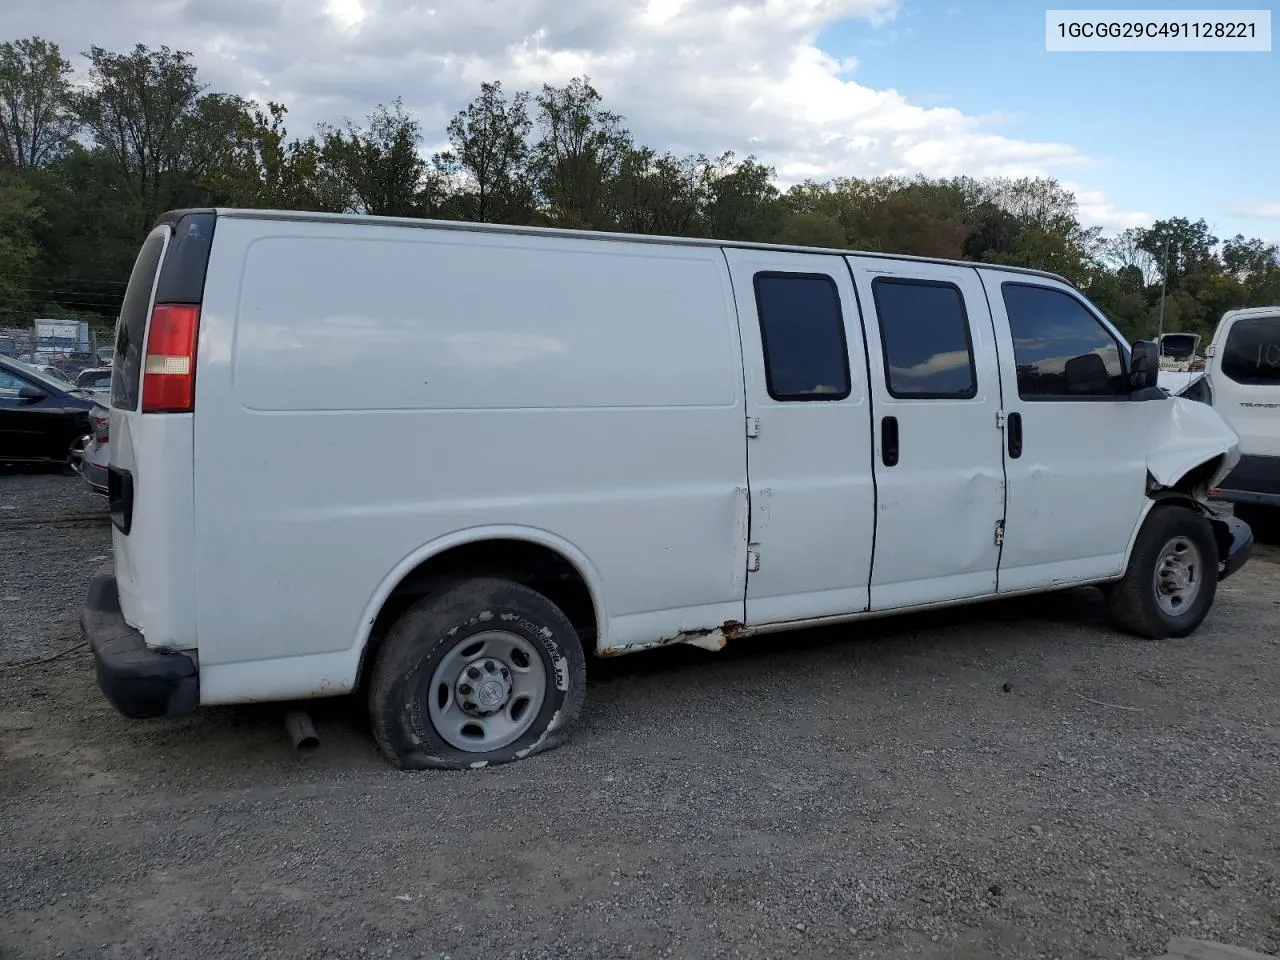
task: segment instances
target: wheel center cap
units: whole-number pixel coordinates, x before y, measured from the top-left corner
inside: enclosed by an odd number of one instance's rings
[[[483,683],[477,690],[477,702],[486,707],[493,707],[499,705],[503,700],[505,696],[504,684],[497,680],[490,680]]]

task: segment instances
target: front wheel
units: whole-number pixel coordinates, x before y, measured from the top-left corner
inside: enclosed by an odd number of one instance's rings
[[[1213,603],[1218,579],[1217,548],[1211,525],[1205,517],[1185,506],[1157,506],[1150,511],[1137,537],[1124,578],[1108,589],[1108,605],[1112,618],[1121,626],[1139,635],[1154,639],[1186,637],[1202,624]]]
[[[465,769],[507,763],[562,745],[584,701],[585,657],[576,631],[561,610],[540,593],[511,581],[485,578],[460,582],[414,604],[395,622],[376,658],[369,687],[369,708],[374,734],[385,756],[402,769]]]

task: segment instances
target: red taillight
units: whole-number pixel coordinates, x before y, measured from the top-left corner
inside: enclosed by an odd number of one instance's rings
[[[95,432],[95,441],[99,444],[106,444],[109,440],[109,417],[93,417]]]
[[[192,412],[194,405],[194,388],[196,339],[200,308],[195,305],[178,305],[158,304],[153,308],[145,355],[141,407],[143,413]]]

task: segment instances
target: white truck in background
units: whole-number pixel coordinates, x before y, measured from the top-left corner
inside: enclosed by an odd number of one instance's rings
[[[1280,305],[1228,311],[1221,319],[1205,352],[1205,370],[1173,388],[1162,374],[1160,383],[1169,387],[1172,394],[1210,404],[1236,432],[1240,439],[1240,462],[1212,493],[1215,498],[1233,503],[1236,514],[1256,526],[1280,517],[1280,319]]]

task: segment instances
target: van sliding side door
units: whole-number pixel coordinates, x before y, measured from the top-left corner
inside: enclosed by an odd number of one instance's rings
[[[865,353],[855,293],[842,257],[725,249],[738,311],[745,370],[750,520],[746,610],[748,624],[772,623],[865,611],[874,531],[874,500]]]

